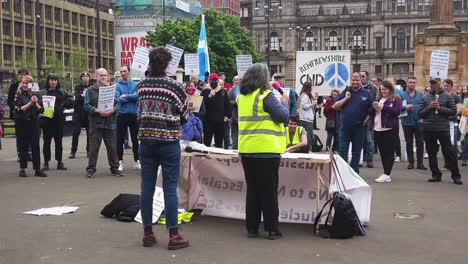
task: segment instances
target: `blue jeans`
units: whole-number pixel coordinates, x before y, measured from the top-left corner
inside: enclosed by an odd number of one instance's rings
[[[365,142],[363,147],[365,148],[364,155],[365,153],[364,160],[371,162],[373,161],[374,153],[374,132],[373,130],[369,130],[366,126],[365,131],[365,137],[364,142]]]
[[[357,173],[359,173],[359,166],[360,156],[363,145],[365,133],[365,128],[358,126],[354,126],[350,127],[341,127],[340,144],[340,149],[339,153],[342,158],[347,162],[348,160],[348,156],[349,144],[352,143],[352,153],[351,166],[353,170]]]
[[[237,150],[238,148],[238,123],[232,123],[231,126],[231,133],[232,145],[232,149]]]
[[[165,206],[164,210],[166,218],[166,227],[169,229],[177,227],[178,215],[178,200],[177,191],[178,181],[180,174],[181,151],[179,141],[166,143],[166,142],[148,144],[148,143],[141,142],[139,149],[139,156],[141,164],[141,214],[144,227],[152,227],[153,196],[155,191],[158,167],[162,165],[163,186]]]
[[[229,149],[230,141],[230,124],[229,122],[225,122],[224,125],[224,132],[223,143],[224,149]]]

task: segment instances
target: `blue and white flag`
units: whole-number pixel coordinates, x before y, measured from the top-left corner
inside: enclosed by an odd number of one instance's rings
[[[197,51],[199,60],[199,78],[201,81],[205,81],[205,72],[210,72],[210,66],[208,49],[206,32],[205,25],[205,19],[203,14],[202,16],[201,27],[200,31],[198,47]]]

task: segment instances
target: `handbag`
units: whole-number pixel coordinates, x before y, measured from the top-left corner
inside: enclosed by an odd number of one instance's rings
[[[330,129],[334,129],[336,126],[336,122],[335,120],[331,120],[327,119],[326,121],[326,125],[325,129],[327,130]]]

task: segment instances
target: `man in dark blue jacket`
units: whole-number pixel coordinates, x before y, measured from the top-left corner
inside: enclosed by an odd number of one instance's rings
[[[137,135],[139,126],[137,118],[137,112],[138,110],[137,105],[138,97],[136,93],[136,83],[130,79],[130,69],[126,64],[120,68],[121,78],[115,85],[116,87],[116,96],[120,103],[120,107],[117,113],[117,151],[119,162],[119,171],[123,171],[123,146],[126,133],[128,128],[130,131],[130,135],[132,142],[132,150],[135,163],[134,168],[140,169],[139,156],[138,151],[139,145]]]

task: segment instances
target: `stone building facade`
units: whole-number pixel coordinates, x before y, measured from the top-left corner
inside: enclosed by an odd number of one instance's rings
[[[242,0],[241,5],[241,18],[246,28],[250,28],[258,51],[267,57],[267,23],[265,7],[272,1],[277,4],[271,5],[270,13],[271,73],[280,72],[285,73],[288,83],[293,84],[295,80],[295,58],[297,50],[352,50],[353,64],[354,69],[367,70],[373,76],[380,76],[384,78],[392,76],[398,79],[405,79],[414,72],[414,56],[416,35],[424,32],[430,21],[431,0],[319,0],[315,1],[301,0],[280,1],[276,0]],[[468,30],[468,0],[454,0],[454,22],[463,32]],[[249,12],[242,12],[246,7]]]

